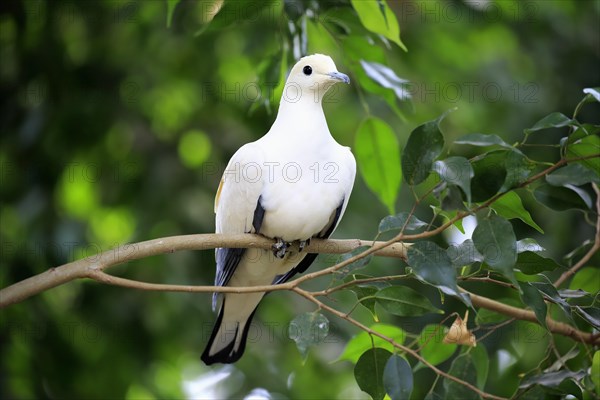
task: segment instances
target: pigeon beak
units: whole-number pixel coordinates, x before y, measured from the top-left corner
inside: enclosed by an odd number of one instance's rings
[[[345,74],[336,71],[328,74],[327,75],[332,78],[334,79],[345,83],[349,85],[350,81],[349,77]]]

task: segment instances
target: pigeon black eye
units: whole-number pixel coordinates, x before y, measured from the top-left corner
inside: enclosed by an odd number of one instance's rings
[[[303,73],[308,76],[310,76],[312,73],[312,67],[311,67],[307,65],[303,69]]]

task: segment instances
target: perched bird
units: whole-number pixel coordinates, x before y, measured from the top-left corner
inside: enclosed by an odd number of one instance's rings
[[[275,240],[272,250],[221,248],[216,249],[216,271],[215,286],[253,286],[283,283],[307,269],[317,256],[302,251],[311,238],[328,238],[336,228],[347,206],[355,178],[356,163],[350,149],[337,143],[329,131],[322,107],[323,95],[337,82],[349,83],[348,75],[338,72],[332,58],[316,53],[300,59],[292,69],[285,84],[277,116],[271,128],[262,138],[241,147],[231,158],[222,177],[215,199],[216,233],[256,233]],[[251,320],[264,293],[228,294],[223,295],[215,326],[201,359],[208,365],[215,363],[233,363],[243,355]],[[213,297],[213,309],[216,308],[218,297],[216,292]],[[294,242],[298,242],[297,250],[288,247]]]

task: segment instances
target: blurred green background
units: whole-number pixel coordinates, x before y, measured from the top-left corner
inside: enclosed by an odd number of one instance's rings
[[[336,87],[324,105],[331,132],[341,144],[352,146],[357,127],[369,112],[389,122],[403,146],[411,129],[451,108],[458,107],[443,123],[447,143],[466,132],[496,133],[509,143],[521,139],[522,131],[553,110],[571,115],[585,87],[600,86],[600,6],[598,1],[390,1],[408,52],[379,40],[369,45],[343,35],[333,19],[354,12],[346,1],[233,1],[212,21],[218,2],[149,0],[63,1],[5,0],[0,3],[0,236],[0,288],[55,266],[126,243],[173,235],[214,232],[213,197],[227,160],[243,144],[263,136],[274,119],[281,82],[292,61],[303,52],[331,54],[339,70],[349,74],[354,85]],[[287,324],[300,312],[314,310],[312,305],[288,292],[269,295],[259,309],[244,358],[232,367],[206,367],[198,359],[214,323],[209,295],[134,291],[90,282],[72,282],[0,311],[0,398],[57,398],[91,399],[121,398],[242,397],[260,387],[281,398],[366,398],[356,385],[349,361],[334,362],[357,329],[331,317],[330,336],[304,362],[287,334]],[[117,267],[109,272],[143,281],[203,285],[214,280],[213,252],[179,252]],[[593,235],[577,211],[559,213],[531,206],[532,216],[548,234],[541,236],[520,221],[515,224],[518,237],[534,237],[557,259]],[[383,97],[363,86],[356,60],[361,54],[374,58],[384,57],[397,75],[409,81],[412,106],[395,113]],[[372,239],[377,232],[378,221],[388,213],[358,176],[345,217],[333,237]],[[533,367],[534,347],[547,344],[499,334],[496,342],[511,340],[510,354],[491,354],[494,390],[513,393],[501,374],[513,375]],[[384,315],[382,319],[416,333],[428,321]],[[372,274],[387,274],[397,261],[377,259],[368,267]],[[409,189],[403,186],[396,210],[408,212],[414,201]],[[434,373],[423,369],[414,376],[426,392],[434,379]],[[344,292],[331,300],[336,307],[347,310],[356,299]],[[557,152],[536,146],[531,156],[553,162]],[[542,143],[556,143],[561,133],[550,130],[534,139]],[[590,108],[582,110],[581,119],[598,123],[599,116]],[[368,313],[360,308],[353,315],[366,323],[373,322]],[[331,257],[321,257],[312,270],[334,261]],[[456,146],[449,150],[470,157],[469,149]],[[426,220],[430,212],[425,204],[416,213]],[[320,289],[329,283],[323,279],[306,286]],[[293,35],[300,26],[306,35]]]

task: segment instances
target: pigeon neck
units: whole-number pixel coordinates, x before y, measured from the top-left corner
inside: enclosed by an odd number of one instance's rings
[[[284,119],[288,123],[293,122],[305,124],[310,121],[319,122],[324,122],[325,120],[321,101],[323,96],[319,93],[311,90],[301,90],[297,87],[285,85],[278,112],[277,119]]]
[[[328,132],[327,122],[320,101],[315,101],[314,98],[309,98],[314,94],[310,94],[293,102],[288,99],[282,98],[276,119],[272,127],[280,127],[283,129],[272,129],[273,132],[285,132],[288,139],[290,130],[297,130],[302,131],[303,140],[307,140],[309,135],[313,134],[320,137],[324,131]]]

